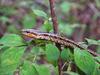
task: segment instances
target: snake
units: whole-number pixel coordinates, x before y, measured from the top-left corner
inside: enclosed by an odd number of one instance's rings
[[[86,50],[90,53],[95,56],[100,56],[100,55],[93,51],[89,49],[87,49],[83,47],[79,44],[75,42],[74,41],[69,39],[65,37],[63,37],[59,35],[52,33],[40,32],[39,30],[31,29],[22,29],[21,32],[22,30],[22,35],[26,36],[30,38],[39,39],[41,39],[54,42],[60,44],[60,45],[64,45],[64,46],[73,48],[77,47],[83,50]]]

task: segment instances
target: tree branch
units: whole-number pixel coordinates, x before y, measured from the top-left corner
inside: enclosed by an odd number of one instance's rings
[[[56,0],[49,0],[50,4],[50,8],[52,20],[53,24],[54,32],[56,35],[58,32],[58,25],[57,18],[55,14],[54,1]]]
[[[59,33],[58,32],[58,25],[57,18],[55,14],[55,10],[54,5],[55,0],[49,0],[50,6],[51,16],[53,24],[53,29],[55,34]],[[61,51],[61,45],[56,43],[56,45],[60,52],[60,55],[58,61],[58,67],[59,75],[62,75],[62,68],[61,70],[63,63],[61,57],[61,53],[62,49]]]

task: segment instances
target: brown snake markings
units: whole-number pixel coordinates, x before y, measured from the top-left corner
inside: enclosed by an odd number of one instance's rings
[[[74,48],[75,46],[81,49],[86,49],[84,48],[77,43],[64,37],[59,36],[55,34],[46,33],[40,32],[36,30],[32,29],[23,29],[22,32],[22,34],[28,37],[36,39],[40,39],[49,40],[53,42],[58,43],[65,46]],[[94,52],[90,50],[87,51],[89,52],[95,56],[100,56],[100,55],[95,52]]]

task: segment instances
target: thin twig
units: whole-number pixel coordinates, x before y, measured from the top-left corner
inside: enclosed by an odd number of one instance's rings
[[[57,18],[55,14],[54,1],[56,0],[49,0],[50,4],[51,15],[53,24],[54,32],[56,35],[58,32],[58,25]]]
[[[55,0],[49,0],[50,6],[51,15],[53,24],[53,29],[55,34],[59,33],[58,32],[58,25],[57,18],[55,14],[55,12],[54,8],[55,10],[54,5]],[[62,75],[62,71],[61,67],[62,69],[62,65],[61,52],[61,45],[56,43],[56,45],[58,48],[60,52],[60,55],[58,61],[58,67],[59,75]]]

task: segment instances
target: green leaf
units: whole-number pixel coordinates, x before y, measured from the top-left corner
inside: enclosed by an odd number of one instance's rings
[[[1,18],[0,16],[0,20],[4,23],[9,22],[9,21],[8,17],[4,16],[2,16]]]
[[[33,9],[34,14],[41,17],[47,18],[47,14],[43,11],[41,10],[37,10]]]
[[[0,59],[1,63],[0,61],[0,72],[1,74],[0,75],[5,75],[11,73],[13,73],[16,69],[20,63],[20,60],[24,52],[25,48],[26,47],[11,47],[7,49],[7,47],[5,51],[4,49],[4,53],[3,51],[1,55],[0,56],[1,56]]]
[[[0,46],[0,51],[3,47],[5,46]]]
[[[38,55],[40,51],[40,47],[36,46],[34,46],[31,51],[33,54]]]
[[[31,53],[35,54],[36,55],[40,55],[45,54],[44,49],[43,48],[38,46],[34,46],[31,51]]]
[[[39,75],[39,74],[36,69],[32,64],[33,63],[27,62],[29,61],[24,61],[24,63],[22,67],[21,68],[20,75]]]
[[[50,69],[49,68],[51,67],[47,67],[50,65],[46,66],[48,65],[41,65],[33,64],[38,72],[39,74],[40,75],[52,75],[50,73]]]
[[[33,28],[35,25],[35,20],[34,16],[29,15],[25,15],[27,16],[24,16],[23,22],[24,28]]]
[[[68,12],[70,9],[72,4],[68,2],[63,2],[60,7],[61,7],[62,11],[64,12]]]
[[[99,40],[97,41],[92,39],[88,39],[88,37],[86,40],[90,46],[92,44],[96,45],[100,45],[100,41]]]
[[[71,53],[69,49],[67,48],[66,50],[64,47],[64,51],[63,49],[61,53],[61,58],[64,60],[69,60],[71,55]]]
[[[46,20],[42,26],[42,28],[41,29],[46,32],[46,31],[49,32],[53,29],[53,28],[52,24],[48,21]]]
[[[23,41],[22,43],[22,39],[19,35],[13,34],[5,34],[0,40],[0,44],[4,44],[2,45],[7,46],[13,47],[11,46],[17,46],[24,45]]]
[[[74,53],[74,59],[77,66],[84,72],[88,75],[92,75],[96,64],[95,63],[95,62],[91,54],[90,54],[85,50],[80,50],[79,48],[75,48]]]
[[[99,63],[100,61],[100,56],[96,57],[95,56],[95,61],[96,59]]]
[[[98,46],[97,49],[97,53],[100,54],[100,46]]]
[[[46,56],[48,61],[57,61],[59,57],[60,53],[58,49],[55,45],[49,44],[47,44],[46,47]]]
[[[2,6],[1,4],[0,8],[0,12],[6,15],[6,16],[10,16],[12,14],[16,12],[15,8],[10,6]]]
[[[62,74],[69,75],[80,75],[77,73],[68,71],[67,73],[66,71]]]
[[[12,25],[8,26],[7,32],[13,33],[17,33],[18,31],[18,30],[15,25]]]
[[[94,70],[94,71],[92,75],[99,75],[100,73],[100,64],[98,63],[97,62]]]
[[[100,0],[95,0],[96,4],[97,7],[100,8]]]
[[[69,36],[71,36],[74,30],[74,28],[69,24],[65,24],[61,23],[60,25],[59,23],[59,27],[60,33],[63,33]]]

